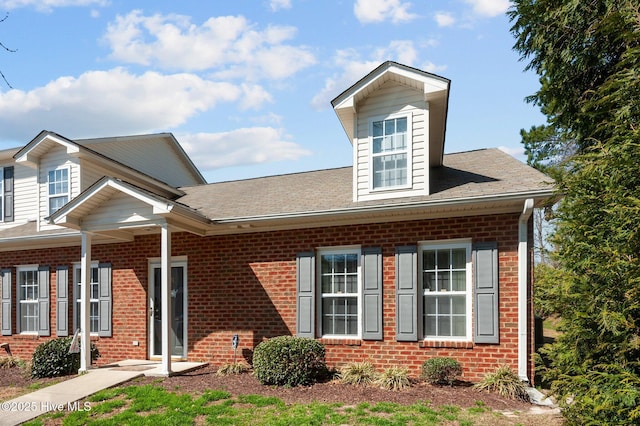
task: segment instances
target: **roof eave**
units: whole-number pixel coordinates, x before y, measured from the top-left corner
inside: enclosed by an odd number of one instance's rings
[[[400,217],[405,213],[417,210],[440,210],[448,212],[462,211],[477,207],[494,203],[513,204],[512,210],[517,213],[522,207],[521,202],[532,197],[537,205],[554,195],[553,190],[537,190],[531,191],[485,196],[456,198],[441,200],[422,201],[418,202],[360,206],[347,208],[318,211],[239,217],[212,219],[212,225],[236,226],[241,230],[250,230],[253,224],[267,224],[271,222],[280,222],[288,220],[296,221],[301,225],[307,222],[314,222],[324,219],[328,220],[349,217],[377,215],[383,216],[392,213]]]

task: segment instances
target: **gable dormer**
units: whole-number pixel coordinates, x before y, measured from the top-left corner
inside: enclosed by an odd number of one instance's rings
[[[337,97],[331,102],[353,147],[353,201],[362,201],[412,196],[429,195],[430,168],[442,165],[450,80],[426,72],[388,60]]]

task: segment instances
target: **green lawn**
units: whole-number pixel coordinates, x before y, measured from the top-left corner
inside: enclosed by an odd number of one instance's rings
[[[478,402],[475,407],[464,409],[453,406],[432,407],[428,401],[407,406],[390,403],[362,404],[355,406],[316,403],[287,405],[277,398],[252,395],[233,397],[225,391],[209,390],[198,396],[169,392],[155,384],[107,389],[92,396],[77,407],[87,407],[83,410],[47,414],[27,424],[32,425],[43,425],[50,419],[62,420],[64,425],[177,425],[200,424],[229,425],[343,425],[361,424],[366,425],[428,425],[455,424],[463,426],[493,424],[499,425],[516,424],[509,421],[500,413],[492,411]]]

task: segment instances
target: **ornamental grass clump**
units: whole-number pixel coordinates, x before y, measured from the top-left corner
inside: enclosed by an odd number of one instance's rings
[[[341,383],[357,385],[369,385],[375,381],[377,377],[377,373],[372,363],[365,361],[361,362],[353,362],[346,365],[340,370],[339,377]]]
[[[313,339],[288,336],[280,336],[262,342],[255,348],[253,356],[254,376],[263,384],[269,385],[286,386],[310,385],[327,377],[329,373],[325,359],[325,348],[321,343]]]
[[[503,365],[498,367],[495,372],[487,374],[482,380],[474,385],[474,389],[498,393],[500,395],[511,399],[520,400],[525,402],[529,402],[530,398],[526,390],[526,386],[520,379],[516,373],[507,365]]]
[[[27,364],[23,361],[15,357],[11,356],[6,356],[8,357],[4,357],[0,358],[0,369],[19,368],[25,368]]]
[[[434,357],[426,360],[422,366],[422,376],[429,384],[446,385],[453,386],[454,382],[462,375],[462,368],[459,362],[451,358],[445,357]]]
[[[216,372],[216,375],[220,376],[237,375],[245,373],[250,369],[247,365],[240,363],[236,362],[234,363],[230,363],[222,365]]]
[[[411,385],[408,374],[408,369],[405,367],[391,367],[379,374],[374,383],[383,389],[396,391],[410,387]]]

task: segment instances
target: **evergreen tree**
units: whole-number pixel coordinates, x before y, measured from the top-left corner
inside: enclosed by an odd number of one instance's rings
[[[548,377],[570,424],[640,424],[640,4],[634,0],[516,0],[509,13],[513,24],[512,32],[516,38],[515,48],[528,63],[527,68],[538,72],[541,83],[540,90],[528,99],[538,104],[548,120],[549,133],[542,137],[531,134],[532,141],[547,140],[550,144],[531,145],[534,158],[557,152],[571,140],[572,153],[556,170],[557,192],[563,196],[556,213],[556,230],[554,236],[556,271],[546,277],[553,280],[552,305],[562,317],[562,335],[546,351],[552,362]]]

